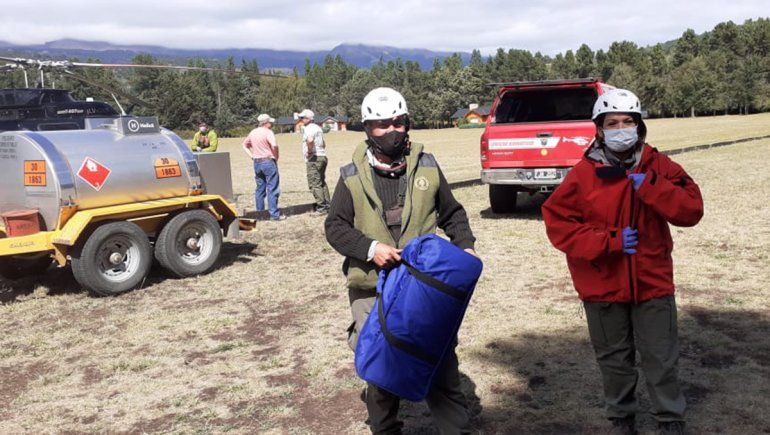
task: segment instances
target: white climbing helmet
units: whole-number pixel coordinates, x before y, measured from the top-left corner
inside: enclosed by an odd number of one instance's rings
[[[596,120],[598,116],[608,113],[635,113],[641,115],[641,106],[640,101],[636,95],[632,92],[624,89],[611,89],[600,95],[594,105],[593,110],[592,120]]]
[[[406,102],[403,96],[393,88],[381,87],[371,90],[364,98],[361,107],[362,121],[390,119],[403,115],[408,115],[408,111]]]

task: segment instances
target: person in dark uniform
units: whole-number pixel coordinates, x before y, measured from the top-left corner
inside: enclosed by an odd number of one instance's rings
[[[343,268],[347,281],[353,321],[348,331],[348,341],[351,348],[355,349],[359,333],[375,301],[377,274],[380,269],[393,267],[399,263],[402,248],[413,238],[435,232],[437,227],[441,228],[455,245],[475,255],[473,236],[465,210],[456,200],[434,157],[423,151],[423,145],[409,142],[409,116],[406,102],[401,94],[391,88],[376,88],[363,99],[362,113],[367,139],[356,148],[352,162],[341,168],[341,176],[334,193],[325,223],[326,237],[331,246],[345,257]],[[436,426],[442,434],[468,433],[469,416],[466,398],[461,390],[457,356],[453,348],[447,354],[426,399]],[[403,423],[397,418],[400,398],[372,384],[368,384],[362,397],[367,406],[370,428],[374,434],[400,434]]]

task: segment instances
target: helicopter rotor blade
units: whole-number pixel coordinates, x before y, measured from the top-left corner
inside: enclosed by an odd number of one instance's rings
[[[111,64],[93,63],[71,62],[71,66],[80,67],[105,68],[115,69],[124,68],[153,69],[189,70],[198,71],[217,71],[217,68],[187,66],[167,65],[143,64]]]
[[[27,59],[19,58],[13,58],[0,56],[0,60],[17,64],[22,64],[22,63],[26,64]]]
[[[277,78],[287,78],[287,76],[277,74],[246,71],[239,68],[232,69],[192,66],[170,65],[142,64],[118,64],[83,62],[73,62],[66,60],[44,60],[4,57],[0,56],[0,61],[4,61],[21,66],[26,66],[35,67],[39,69],[54,70],[59,70],[75,68],[96,68],[119,69],[125,68],[132,69],[150,69],[167,70],[221,72],[230,74],[235,73]]]
[[[99,81],[81,76],[69,70],[64,70],[63,72],[72,78],[97,88],[109,94],[113,94],[125,99],[136,105],[151,108],[156,108],[153,104],[146,102],[125,92],[121,91]]]

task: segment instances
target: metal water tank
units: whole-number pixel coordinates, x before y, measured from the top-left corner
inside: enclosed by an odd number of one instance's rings
[[[89,119],[85,130],[52,131],[48,132],[12,131],[0,133],[0,212],[22,209],[38,208],[47,230],[55,228],[61,206],[77,206],[78,210],[183,196],[201,188],[200,174],[195,157],[186,144],[173,132],[160,128],[156,118],[122,117],[121,118]]]

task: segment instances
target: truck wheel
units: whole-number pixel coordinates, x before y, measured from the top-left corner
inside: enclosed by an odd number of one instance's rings
[[[71,263],[74,276],[79,283],[90,291],[98,295],[109,296],[116,295],[133,289],[140,285],[148,274],[152,261],[152,249],[148,238],[139,226],[130,222],[123,221],[105,224],[99,227],[89,236],[81,248],[73,254]]]
[[[177,215],[164,226],[157,238],[155,245],[155,256],[162,266],[179,277],[188,277],[204,273],[210,270],[216,262],[220,253],[222,245],[222,233],[218,223],[211,213],[204,210],[190,210]]]
[[[46,252],[45,253],[13,256],[0,258],[0,276],[10,280],[14,280],[35,275],[39,275],[45,272],[51,264],[52,260],[50,254]]]
[[[513,213],[516,208],[518,193],[519,189],[515,186],[489,184],[489,197],[492,210],[495,213]]]

